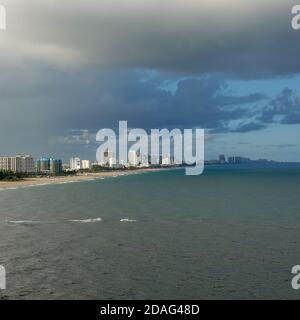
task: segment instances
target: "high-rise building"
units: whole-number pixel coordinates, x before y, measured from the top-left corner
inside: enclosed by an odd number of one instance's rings
[[[54,159],[50,158],[50,173],[53,174],[58,174],[62,173],[62,160],[56,159]]]
[[[19,156],[19,160],[21,164],[21,168],[22,172],[31,173],[36,172],[35,167],[35,162],[33,157],[29,155],[24,155],[26,156]]]
[[[247,163],[251,162],[251,159],[249,158],[239,157],[235,157],[235,163],[241,163],[239,164],[243,163]]]
[[[105,166],[110,166],[110,162],[111,164],[114,158],[116,162],[116,157],[114,152],[107,149],[103,152],[103,153],[99,155],[98,161],[98,165]]]
[[[58,174],[62,172],[62,162],[61,160],[45,157],[41,158],[37,161],[37,172],[43,174],[54,174],[54,175]]]
[[[246,158],[238,156],[233,156],[235,157],[231,156],[233,157],[228,157],[228,162],[231,164],[238,164],[247,163],[251,162],[251,159],[250,158]]]
[[[91,165],[90,160],[82,160],[81,165],[82,169],[91,169]]]
[[[133,150],[130,150],[128,154],[128,160],[129,166],[135,167],[138,166],[138,158],[137,151]]]
[[[2,156],[4,157],[0,157],[0,170],[5,171],[12,171],[12,157],[6,157]]]
[[[29,155],[16,155],[18,156],[8,157],[0,157],[0,170],[11,171],[17,173],[34,173],[35,171],[35,165],[33,157]]]
[[[77,157],[73,157],[75,158],[71,158],[70,161],[70,170],[76,170],[74,171],[82,169],[81,164],[81,159]]]
[[[225,155],[221,154],[223,155],[219,155],[219,163],[223,164],[226,163],[226,159]]]
[[[116,159],[111,157],[112,158],[109,158],[108,164],[110,168],[111,168],[115,167],[117,163]]]
[[[119,160],[119,166],[121,167],[125,167],[126,165],[125,161],[123,160]]]
[[[229,158],[228,156],[228,163],[233,164],[235,163],[235,157],[234,156],[230,156]]]
[[[50,158],[44,157],[41,158],[37,160],[37,166],[36,164],[37,170],[38,173],[49,174],[50,172]]]
[[[141,154],[140,159],[140,163],[142,167],[149,167],[149,158],[148,154]]]
[[[116,163],[115,154],[113,151],[107,150],[107,152],[105,152],[104,161],[105,165],[111,166],[110,167]]]
[[[161,164],[164,166],[172,165],[171,164],[171,160],[169,155],[166,155],[163,157],[162,158]]]

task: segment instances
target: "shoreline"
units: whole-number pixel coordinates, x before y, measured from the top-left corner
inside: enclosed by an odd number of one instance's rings
[[[85,173],[79,174],[72,176],[51,176],[47,177],[25,178],[19,181],[0,181],[0,191],[3,190],[17,189],[19,188],[40,186],[53,185],[72,183],[87,181],[91,181],[100,180],[107,178],[111,178],[131,175],[152,172],[156,172],[167,169],[161,168],[146,168],[142,169],[123,171],[110,171],[95,173]]]

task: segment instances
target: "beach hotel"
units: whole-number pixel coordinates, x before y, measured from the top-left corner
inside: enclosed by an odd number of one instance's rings
[[[35,172],[35,165],[33,157],[29,155],[19,155],[11,157],[9,156],[4,156],[0,157],[0,171],[11,171],[17,173],[31,173]]]

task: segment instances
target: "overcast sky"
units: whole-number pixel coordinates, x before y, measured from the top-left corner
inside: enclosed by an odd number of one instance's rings
[[[295,4],[293,0],[84,0],[1,0],[7,11],[7,31],[0,31],[0,154],[32,153],[35,157],[46,155],[67,159],[74,154],[94,160],[96,151],[95,132],[104,127],[116,127],[119,120],[128,120],[129,126],[144,128],[183,128],[198,127],[205,128],[207,133],[206,153],[208,158],[216,157],[220,153],[281,160],[300,161],[299,133],[300,125],[300,101],[299,97],[300,69],[300,32],[291,28],[291,8]]]

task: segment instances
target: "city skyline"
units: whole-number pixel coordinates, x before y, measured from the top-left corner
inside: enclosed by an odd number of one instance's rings
[[[150,162],[153,161],[149,154],[142,154],[137,150],[129,150],[127,163],[120,159],[111,151],[107,150],[104,156],[103,161],[99,162],[97,160],[83,159],[78,156],[74,156],[67,161],[65,161],[51,157],[42,156],[35,160],[35,158],[29,154],[25,155],[6,156],[0,155],[0,171],[6,171],[30,173],[53,174],[59,174],[65,171],[71,171],[90,170],[95,166],[107,167],[113,169],[117,169],[129,167],[139,167],[144,168],[157,165],[164,166],[172,166],[185,165],[185,163],[180,163],[170,154],[166,154],[158,156],[154,163]],[[217,158],[213,159],[205,159],[205,165],[216,164],[242,164],[256,162],[274,162],[273,159],[260,158],[258,159],[247,158],[239,155],[231,155],[219,154]]]

